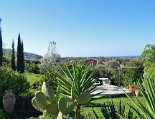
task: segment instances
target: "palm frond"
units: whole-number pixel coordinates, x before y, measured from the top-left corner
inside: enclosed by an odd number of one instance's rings
[[[145,102],[142,102],[137,99],[138,98],[134,99],[133,99],[127,95],[127,96],[130,100],[132,103],[133,104],[129,104],[133,110],[134,110],[137,115],[138,118],[143,119],[155,119],[155,91],[154,87],[155,83],[155,77],[152,76],[152,72],[148,72],[150,73],[144,81],[144,83],[139,85],[140,86],[140,90],[142,94],[144,99],[145,99]]]

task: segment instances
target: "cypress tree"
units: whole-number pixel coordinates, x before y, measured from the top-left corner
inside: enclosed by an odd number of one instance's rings
[[[23,40],[21,43],[21,38],[19,33],[18,38],[17,51],[17,71],[21,73],[24,73],[25,66],[24,55],[24,51]]]
[[[24,53],[24,47],[23,42],[22,40],[21,47],[21,73],[24,73],[25,66]]]
[[[0,17],[0,66],[2,66],[3,54],[2,41],[2,35],[1,32],[2,34],[1,29],[1,21],[2,21]]]
[[[21,61],[22,59],[21,58],[22,54],[21,51],[22,53],[21,48],[21,42],[20,33],[18,36],[17,50],[17,71],[21,73]]]
[[[11,61],[11,68],[14,70],[16,70],[15,61],[15,54],[14,43],[14,39],[12,42],[12,48]]]

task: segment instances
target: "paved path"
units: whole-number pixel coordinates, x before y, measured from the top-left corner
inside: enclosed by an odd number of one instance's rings
[[[96,92],[95,90],[92,94],[97,94],[99,95],[97,96],[116,96],[119,95],[117,96],[121,95],[125,95],[126,92],[128,94],[132,92],[128,90],[128,89],[116,86],[112,85],[104,85],[100,86],[97,86]],[[99,94],[98,93],[101,93]]]

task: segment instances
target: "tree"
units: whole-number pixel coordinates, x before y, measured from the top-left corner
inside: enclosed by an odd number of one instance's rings
[[[22,40],[21,47],[21,73],[23,73],[25,68],[25,64],[24,53],[24,45]]]
[[[119,85],[120,87],[121,81],[120,69],[120,65],[119,61],[115,60],[110,60],[112,61],[108,61],[107,67],[108,73],[108,78],[110,79],[110,83],[114,85]]]
[[[57,87],[57,81],[56,77],[58,76],[59,72],[59,68],[60,56],[57,50],[56,46],[56,42],[52,41],[54,42],[50,42],[48,49],[48,51],[44,56],[42,60],[40,65],[40,69],[41,73],[44,73],[43,79],[45,80],[43,81],[48,81],[50,85],[54,88],[54,91]]]
[[[40,68],[42,73],[49,72],[54,72],[54,70],[56,66],[60,61],[60,55],[57,50],[56,46],[56,42],[52,41],[54,42],[50,42],[48,49],[48,51],[44,56],[42,61],[41,62]]]
[[[67,65],[63,65],[62,67],[63,75],[59,75],[58,80],[60,84],[61,88],[61,90],[64,95],[70,96],[73,98],[70,100],[77,100],[74,102],[77,102],[76,107],[76,118],[79,119],[81,118],[80,115],[81,117],[80,113],[81,105],[88,103],[92,99],[91,92],[93,92],[95,90],[96,86],[93,84],[97,81],[96,80],[92,78],[95,74],[96,71],[95,70],[91,72],[90,73],[91,67],[92,66],[88,66],[83,63],[84,62],[79,61],[72,64],[71,68],[70,69]]]
[[[2,38],[1,25],[0,28],[0,66],[2,66],[3,54],[2,42]],[[0,26],[1,24],[1,17],[0,19]]]
[[[124,70],[124,84],[127,85],[139,82],[139,80],[140,82],[143,76],[143,64],[142,59],[138,58],[133,58],[131,59],[125,63],[125,66],[123,72]]]
[[[17,71],[21,73],[25,72],[24,71],[25,64],[23,63],[25,63],[24,58],[24,51],[22,50],[24,50],[23,46],[23,42],[21,42],[21,38],[19,33],[18,38],[17,51]]]
[[[145,64],[145,65],[149,63],[149,64],[153,64],[151,63],[155,64],[155,45],[147,44],[144,49],[144,50],[141,55],[142,58]]]
[[[12,41],[12,48],[11,61],[11,68],[14,70],[16,70],[15,61],[15,52],[14,45],[14,41]]]
[[[145,47],[145,48],[141,55],[142,59],[144,62],[144,75],[143,75],[146,79],[147,75],[149,75],[148,72],[153,69],[155,69],[155,45],[149,44],[148,43]]]
[[[17,71],[20,72],[21,66],[21,42],[20,33],[18,36],[17,50]]]

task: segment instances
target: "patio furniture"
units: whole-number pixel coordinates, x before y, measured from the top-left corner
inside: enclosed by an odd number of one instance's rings
[[[110,85],[110,80],[107,78],[100,78],[98,79],[102,81],[102,85]]]

